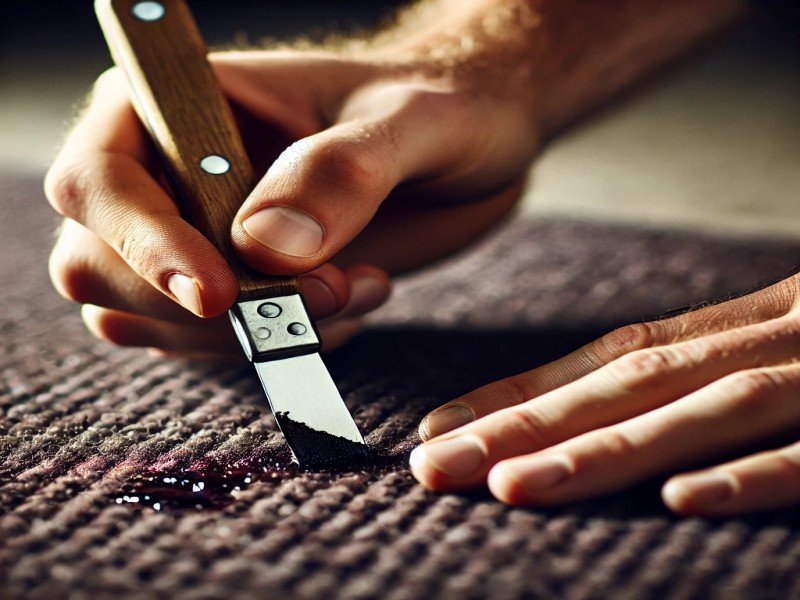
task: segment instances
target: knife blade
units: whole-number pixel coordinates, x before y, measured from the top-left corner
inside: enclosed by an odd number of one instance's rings
[[[226,259],[239,283],[240,293],[228,316],[247,358],[253,362],[279,426],[301,467],[312,469],[348,467],[369,460],[368,448],[319,354],[320,337],[304,303],[297,278],[267,276],[248,267],[237,258],[230,240],[230,225],[243,200],[253,188],[256,180],[229,106],[220,89],[207,58],[207,48],[184,0],[95,0],[95,10],[113,58],[126,77],[137,114],[153,140],[184,216],[215,245]]]

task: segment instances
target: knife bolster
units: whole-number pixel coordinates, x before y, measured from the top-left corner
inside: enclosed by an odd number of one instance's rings
[[[230,309],[229,314],[234,329],[248,359],[252,362],[260,362],[318,352],[321,345],[319,336],[310,317],[300,294],[286,295],[238,302]]]

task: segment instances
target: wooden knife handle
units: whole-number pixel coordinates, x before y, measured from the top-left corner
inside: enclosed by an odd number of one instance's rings
[[[235,214],[255,184],[255,177],[231,111],[207,59],[207,49],[188,8],[183,0],[159,0],[155,3],[135,0],[96,0],[95,10],[115,62],[126,75],[131,87],[133,104],[161,155],[168,175],[184,214],[192,224],[216,246],[230,265],[240,285],[239,301],[299,293],[298,278],[264,276],[245,265],[238,259],[231,245],[230,227]]]

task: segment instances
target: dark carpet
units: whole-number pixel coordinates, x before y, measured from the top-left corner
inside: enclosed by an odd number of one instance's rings
[[[483,493],[438,495],[417,486],[405,466],[419,419],[430,409],[471,388],[558,357],[614,325],[662,315],[670,309],[740,293],[786,274],[798,264],[800,244],[740,241],[568,221],[518,221],[507,224],[462,255],[399,283],[393,301],[353,343],[328,358],[330,369],[368,442],[385,456],[373,470],[342,473],[300,473],[293,467],[250,368],[163,361],[138,350],[115,349],[93,339],[82,329],[77,310],[51,291],[46,274],[46,259],[56,221],[41,196],[39,181],[0,178],[0,277],[2,392],[0,398],[0,596],[4,598],[417,598],[800,598],[800,520],[795,509],[719,521],[673,517],[660,505],[657,480],[612,497],[546,510],[511,509]]]

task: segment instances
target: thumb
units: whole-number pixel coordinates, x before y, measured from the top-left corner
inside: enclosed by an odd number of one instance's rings
[[[455,101],[451,92],[407,84],[384,85],[350,101],[340,115],[340,121],[328,129],[295,142],[281,154],[242,206],[232,226],[232,237],[235,247],[243,259],[257,269],[277,275],[305,272],[325,262],[361,232],[394,187],[403,180],[442,172],[463,159],[464,148],[472,145],[456,140],[465,137],[465,129],[453,125]]]

